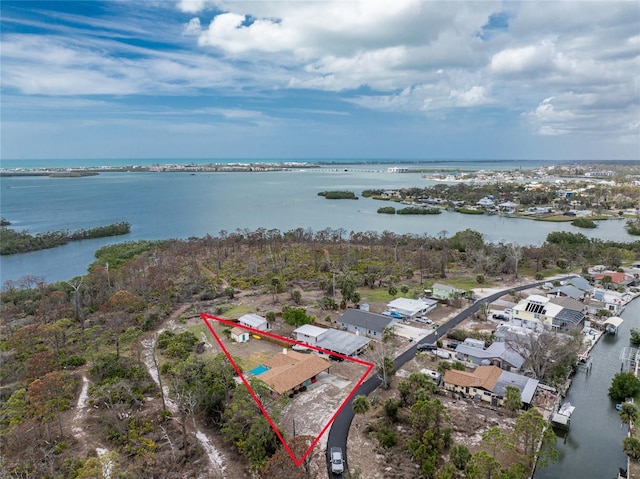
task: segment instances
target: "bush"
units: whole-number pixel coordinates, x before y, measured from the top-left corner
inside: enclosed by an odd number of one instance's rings
[[[636,461],[640,460],[640,439],[633,437],[628,437],[623,440],[623,450],[632,460]]]
[[[478,274],[476,277],[476,282],[479,284],[483,284],[485,281],[485,276],[481,274]]]
[[[633,373],[622,372],[615,375],[612,381],[612,383],[609,389],[609,394],[615,401],[623,401],[627,398],[633,397],[640,393],[640,379],[636,378]]]
[[[578,227],[583,228],[587,228],[591,229],[597,227],[597,225],[594,221],[587,218],[577,218],[571,222],[572,225]]]
[[[394,214],[396,213],[396,209],[392,206],[388,206],[386,207],[382,207],[377,210],[377,213],[382,214]]]
[[[544,275],[541,273],[539,272],[535,274],[535,279],[539,281],[544,279]]]

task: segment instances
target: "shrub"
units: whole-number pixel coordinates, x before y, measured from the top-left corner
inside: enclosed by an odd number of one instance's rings
[[[396,209],[392,206],[388,206],[386,207],[382,207],[377,210],[377,213],[382,214],[394,214],[396,213]]]

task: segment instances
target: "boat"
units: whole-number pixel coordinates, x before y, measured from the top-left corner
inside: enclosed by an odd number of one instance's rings
[[[260,340],[261,338],[261,336],[254,334],[253,333],[252,337],[257,340]]]

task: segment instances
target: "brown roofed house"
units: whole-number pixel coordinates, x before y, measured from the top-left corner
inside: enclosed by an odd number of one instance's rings
[[[304,354],[285,349],[282,353],[277,353],[262,364],[270,369],[258,376],[258,379],[265,383],[270,389],[279,394],[287,394],[292,393],[315,382],[318,376],[321,372],[326,371],[330,368],[330,363],[326,360],[314,354]]]

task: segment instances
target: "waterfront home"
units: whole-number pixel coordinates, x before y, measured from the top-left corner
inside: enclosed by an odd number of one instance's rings
[[[426,314],[437,306],[437,301],[433,299],[421,298],[422,299],[397,298],[387,304],[387,312],[396,313],[406,319],[412,319]]]
[[[263,366],[267,369],[256,377],[264,383],[275,393],[281,395],[285,394],[290,395],[307,387],[316,382],[319,374],[330,369],[330,362],[314,354],[305,354],[285,349],[280,353],[278,353],[264,361]]]
[[[465,361],[477,365],[492,365],[504,370],[515,372],[521,370],[525,360],[521,355],[509,347],[506,342],[494,342],[487,348],[474,346],[465,341],[457,346],[455,352],[456,358],[461,361]]]
[[[455,298],[460,297],[465,295],[465,291],[461,289],[456,288],[452,286],[441,283],[436,283],[431,287],[432,293],[432,298],[439,300],[450,300]]]
[[[592,298],[603,303],[604,305],[604,309],[610,313],[617,314],[621,312],[626,304],[632,299],[632,295],[628,293],[621,293],[600,288],[596,288],[593,292]]]
[[[369,312],[356,309],[347,309],[338,320],[338,323],[343,330],[350,331],[354,333],[376,339],[381,339],[385,329],[400,321],[399,319],[389,316]]]
[[[576,309],[573,303],[567,307],[566,302],[560,301],[556,298],[552,302],[552,298],[536,295],[532,295],[527,298],[522,300],[512,308],[512,324],[537,331],[550,330],[556,330],[565,331],[576,328],[580,329],[584,326],[585,316],[583,310],[585,308]]]
[[[241,343],[249,341],[249,331],[243,328],[239,327],[233,327],[230,332],[230,339],[236,342]]]
[[[585,293],[585,292],[589,294],[593,291],[594,287],[588,280],[580,276],[577,276],[566,280],[565,284],[573,286],[578,289]]]
[[[622,286],[626,287],[636,285],[636,279],[633,275],[621,272],[613,272],[609,271],[607,272],[602,272],[594,275],[594,280],[598,283],[602,284],[604,278],[608,276],[611,283],[617,286]]]
[[[551,289],[547,293],[548,296],[565,297],[571,298],[576,300],[584,298],[584,292],[574,286],[569,284],[565,284]]]
[[[445,390],[451,391],[466,397],[478,399],[489,403],[493,406],[499,406],[503,404],[507,386],[514,386],[520,390],[523,407],[529,409],[539,382],[538,380],[533,379],[501,369],[495,366],[479,366],[472,372],[453,370],[446,371],[443,380]]]
[[[296,341],[315,346],[324,350],[341,354],[345,356],[355,356],[359,354],[364,350],[371,340],[367,337],[331,328],[323,328],[316,326],[307,324],[298,328],[293,331],[296,336]]]
[[[495,206],[495,198],[491,197],[483,197],[475,204],[478,206],[484,207],[484,208],[488,207],[492,207]]]
[[[517,210],[519,204],[509,201],[498,204],[498,209],[500,213],[509,214],[514,214]]]
[[[238,321],[241,325],[246,327],[255,329],[263,331],[267,331],[271,330],[271,326],[265,318],[256,314],[250,313],[252,314],[246,314],[240,317]]]

